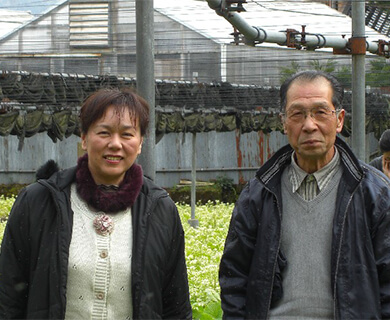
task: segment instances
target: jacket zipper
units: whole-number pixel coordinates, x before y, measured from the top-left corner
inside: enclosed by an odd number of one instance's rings
[[[280,249],[281,240],[279,235],[278,250],[276,251],[275,262],[273,268],[273,270],[271,282],[271,288],[269,297],[268,306],[267,310],[266,319],[269,319],[269,312],[271,307],[272,293],[274,281],[276,266],[278,262],[277,259],[278,261],[277,257]]]
[[[278,256],[281,244],[281,235],[280,237],[281,228],[279,228],[279,235],[278,239],[279,239],[276,253],[275,260],[273,268],[271,283],[270,293],[268,302],[268,306],[266,315],[266,319],[269,319],[269,313],[271,306],[272,297],[272,293],[275,275],[276,266],[278,262]],[[279,216],[279,221],[281,224],[281,218],[282,220],[281,213],[281,209],[277,197],[268,187],[264,185],[265,189],[269,192],[273,194],[275,201],[277,205]]]

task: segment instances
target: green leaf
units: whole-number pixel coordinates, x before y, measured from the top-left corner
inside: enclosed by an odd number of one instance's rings
[[[222,317],[222,311],[220,302],[211,302],[213,303],[209,303],[205,308],[204,313],[205,313],[213,317],[213,319],[221,319]]]

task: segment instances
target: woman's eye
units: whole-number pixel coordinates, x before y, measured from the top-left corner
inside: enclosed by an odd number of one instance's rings
[[[122,136],[129,137],[133,137],[133,133],[127,132],[126,132],[122,134],[124,135]]]

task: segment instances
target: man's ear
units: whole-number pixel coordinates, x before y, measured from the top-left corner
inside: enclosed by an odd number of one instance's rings
[[[336,129],[337,133],[340,133],[342,130],[344,122],[345,116],[345,111],[346,110],[342,109],[338,112],[337,117],[337,127]]]

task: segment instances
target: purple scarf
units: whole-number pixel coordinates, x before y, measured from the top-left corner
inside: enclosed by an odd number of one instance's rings
[[[108,191],[103,187],[96,185],[88,167],[88,155],[86,154],[78,159],[76,178],[77,191],[82,199],[94,208],[107,213],[113,213],[125,210],[133,205],[140,192],[143,182],[143,174],[142,167],[134,163],[126,173],[124,178],[117,190],[112,191]]]

